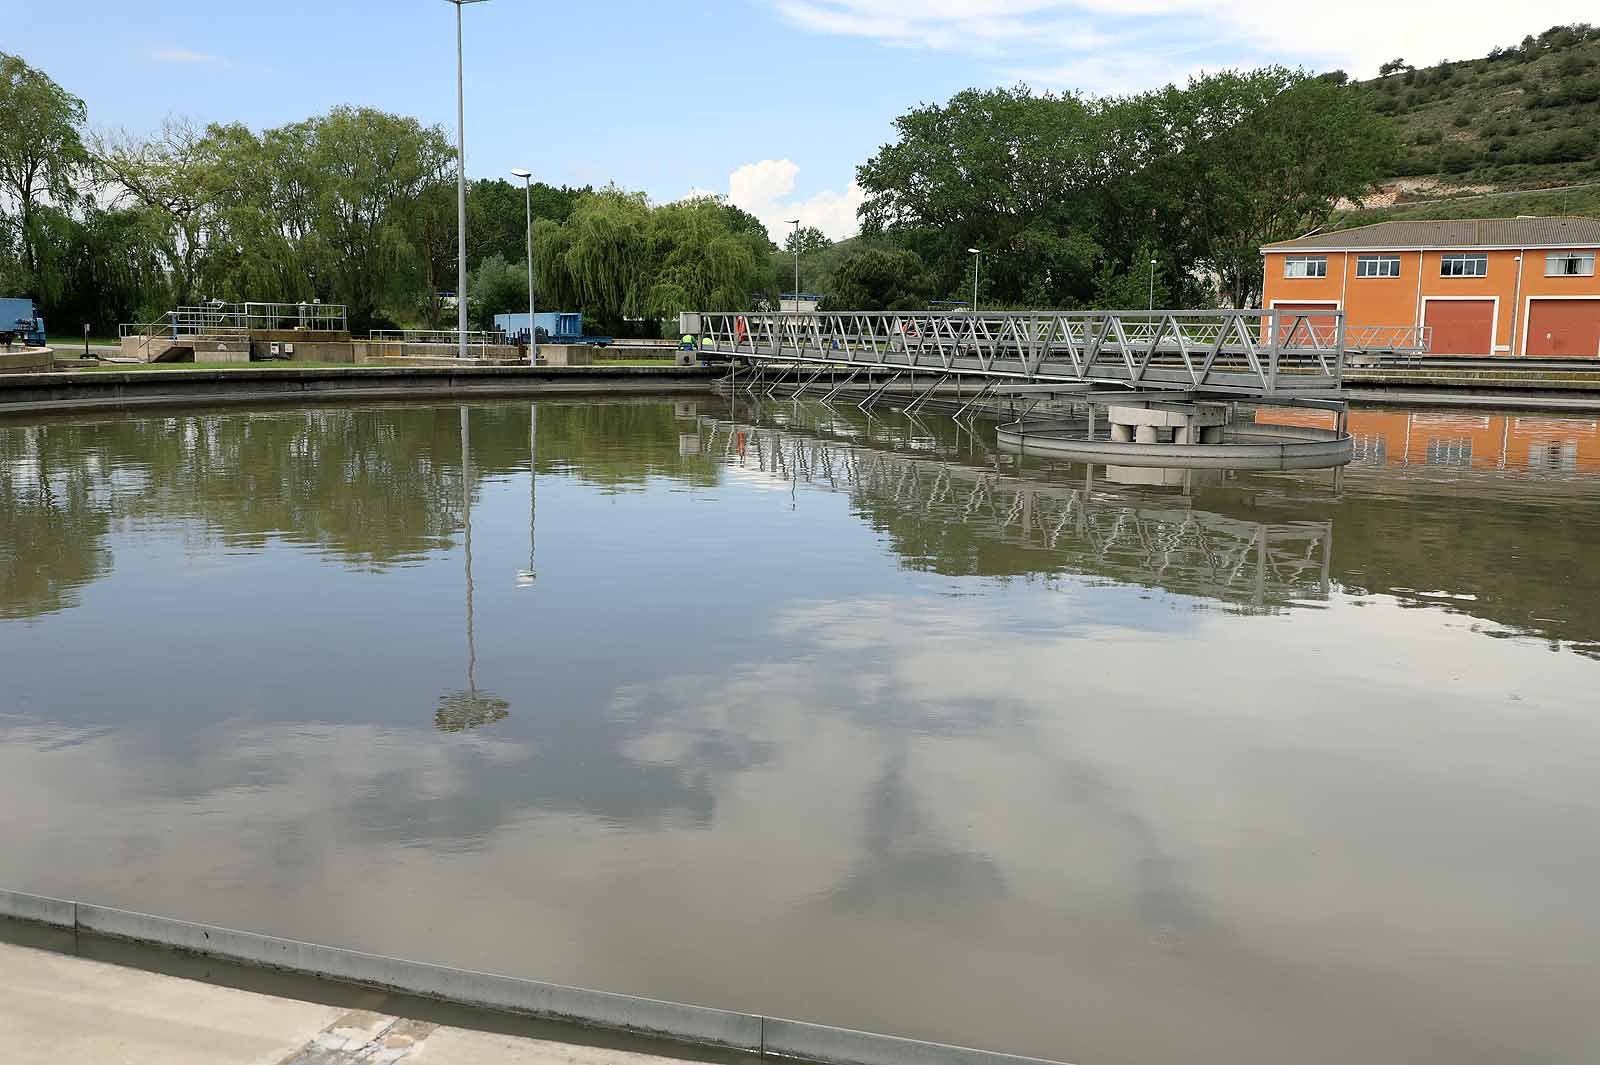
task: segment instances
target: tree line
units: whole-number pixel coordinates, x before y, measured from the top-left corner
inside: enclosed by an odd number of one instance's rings
[[[681,309],[727,309],[767,302],[794,287],[794,251],[800,251],[801,287],[836,307],[910,310],[936,299],[966,299],[972,290],[973,246],[982,250],[979,297],[985,306],[1041,307],[1248,304],[1260,298],[1259,244],[1300,233],[1327,217],[1336,201],[1365,192],[1395,159],[1396,137],[1367,95],[1335,79],[1275,68],[1204,76],[1151,92],[1111,98],[1035,92],[1025,87],[965,91],[897,118],[894,138],[857,169],[866,197],[859,236],[837,243],[804,228],[776,247],[759,220],[716,196],[660,204],[621,188],[532,186],[536,298],[542,308],[583,311],[591,329],[625,335],[666,330]],[[370,108],[345,107],[270,130],[170,119],[151,135],[91,131],[85,103],[17,56],[0,53],[0,293],[34,296],[53,327],[88,322],[99,332],[203,300],[320,300],[347,305],[353,327],[455,324],[445,298],[456,278],[455,152],[442,128]],[[527,305],[524,188],[482,178],[468,187],[469,316],[476,326]]]

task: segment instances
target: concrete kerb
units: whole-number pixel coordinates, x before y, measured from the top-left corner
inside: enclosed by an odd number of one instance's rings
[[[590,990],[404,960],[112,908],[0,890],[0,917],[32,922],[324,978],[540,1018],[738,1050],[759,1055],[847,1065],[1063,1065],[1054,1061],[970,1049],[738,1012]]]
[[[535,396],[545,394],[639,394],[681,391],[710,391],[719,374],[715,369],[692,367],[490,367],[406,368],[364,367],[258,369],[254,368],[0,375],[0,413],[221,403],[259,403],[472,396]]]
[[[76,903],[47,897],[0,890],[0,915],[61,928],[72,929],[76,927]]]

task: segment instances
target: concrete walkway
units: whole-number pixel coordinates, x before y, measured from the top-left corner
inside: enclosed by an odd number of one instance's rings
[[[0,942],[0,1059],[11,1065],[391,1065],[660,1065],[676,1060],[633,1052],[466,1030],[375,1013],[286,999]]]

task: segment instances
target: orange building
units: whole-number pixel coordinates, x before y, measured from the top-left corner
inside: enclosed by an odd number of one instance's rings
[[[1347,328],[1428,326],[1431,333],[1429,354],[1600,357],[1600,278],[1596,274],[1596,253],[1600,246],[1600,219],[1571,217],[1386,222],[1343,231],[1319,233],[1264,246],[1264,306],[1314,312],[1343,308]]]

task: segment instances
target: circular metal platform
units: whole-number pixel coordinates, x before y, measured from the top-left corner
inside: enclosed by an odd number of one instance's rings
[[[1114,441],[1098,433],[1091,439],[1086,418],[1051,418],[1002,424],[996,431],[1001,448],[1021,455],[1036,455],[1086,462],[1145,467],[1282,470],[1329,468],[1349,464],[1355,455],[1352,435],[1328,429],[1260,423],[1233,424],[1224,428],[1221,443],[1142,443]]]

